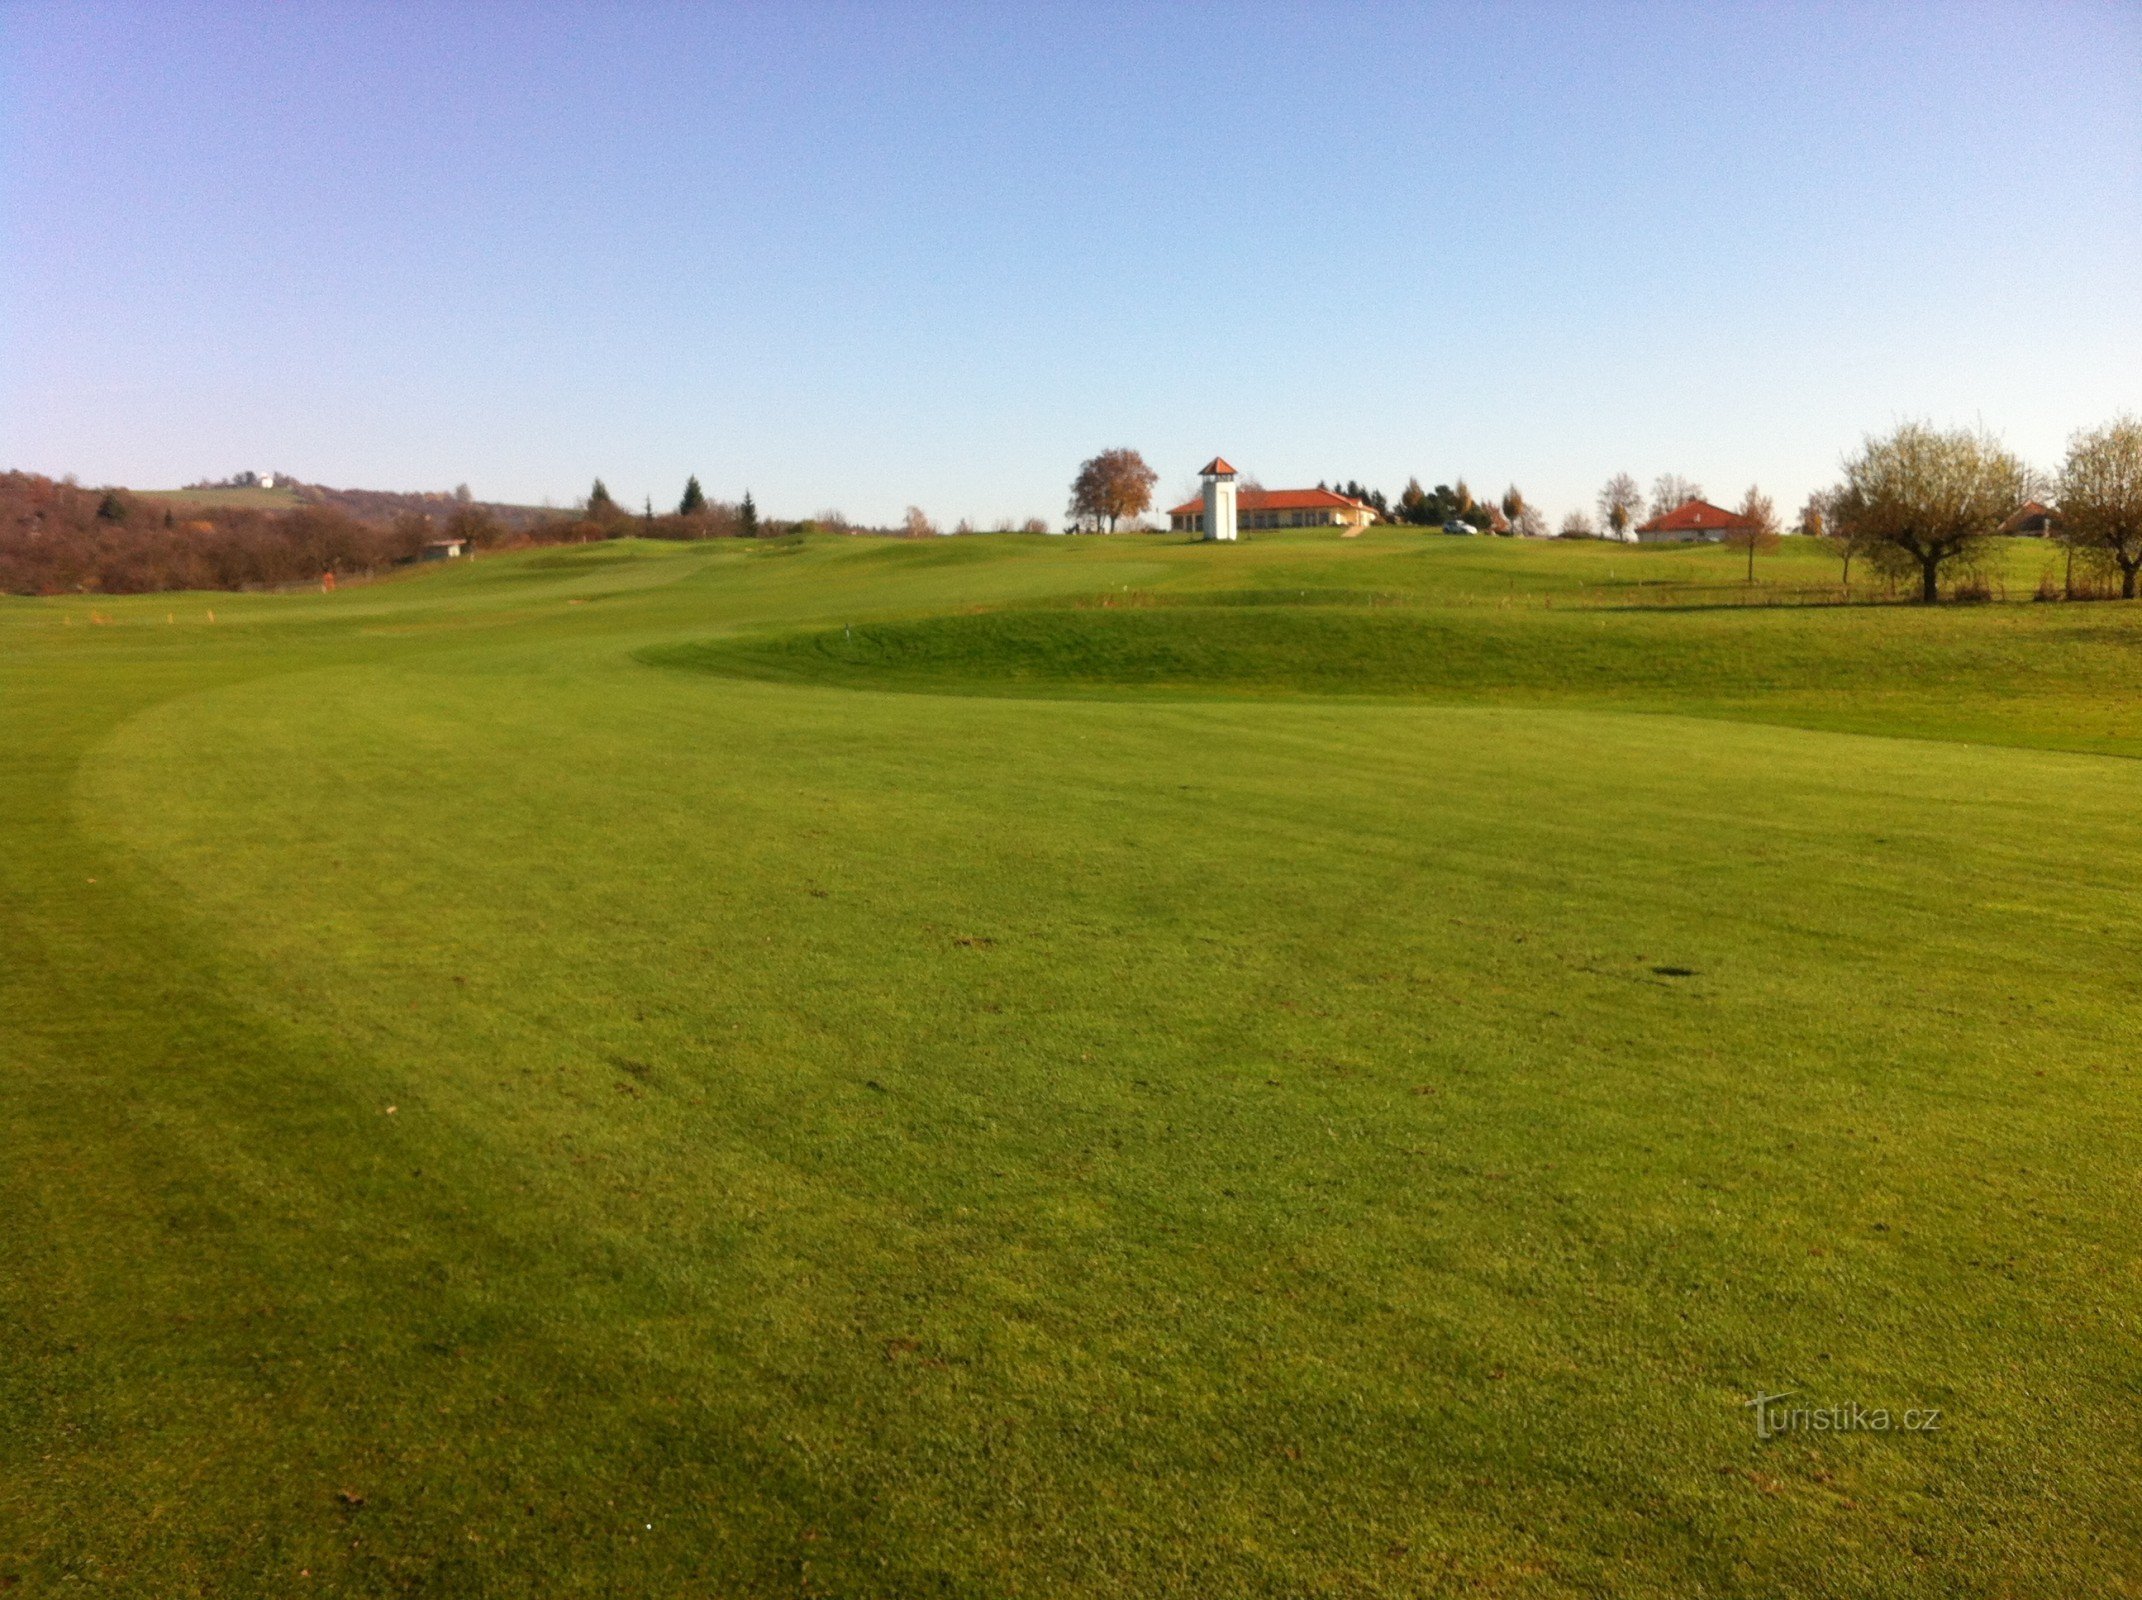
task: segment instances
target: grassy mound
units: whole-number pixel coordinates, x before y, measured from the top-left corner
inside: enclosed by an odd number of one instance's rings
[[[665,667],[774,681],[942,693],[1376,697],[1658,710],[1848,730],[2142,754],[2142,715],[2118,689],[2142,667],[2142,636],[2126,614],[2101,607],[2079,617],[2030,609],[1925,611],[1900,607],[1626,609],[1394,605],[1350,591],[1309,590],[1280,601],[1235,592],[1185,595],[1180,603],[996,611],[656,647],[642,657]]]

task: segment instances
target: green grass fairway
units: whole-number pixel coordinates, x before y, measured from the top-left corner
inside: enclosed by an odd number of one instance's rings
[[[593,545],[486,558],[335,593],[0,601],[0,1592],[44,1596],[2079,1596],[2142,1592],[2142,1137],[2134,932],[2142,917],[2142,608],[2105,605],[1814,606],[1835,567],[1792,540],[1751,592],[1731,551],[1515,545],[1383,530],[1351,542],[1275,537],[1224,549],[1163,537]],[[1891,1428],[1756,1435],[1756,1393],[1889,1416]],[[2018,543],[2004,581],[2020,602],[2047,553]]]

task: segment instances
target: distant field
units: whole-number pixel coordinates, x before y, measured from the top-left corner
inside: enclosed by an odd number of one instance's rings
[[[281,488],[244,487],[240,488],[133,491],[143,499],[160,502],[176,507],[282,510],[290,509],[304,503],[295,491]]]
[[[2137,976],[2122,952],[2142,909],[2141,608],[2024,604],[2050,553],[2017,541],[1988,607],[1835,606],[1836,565],[1796,540],[1745,583],[1733,552],[1519,544],[1380,529],[1360,539],[836,539],[553,547],[321,594],[0,600],[0,1413],[0,1588],[125,1594],[2072,1596],[2142,1587],[2136,1384]],[[1891,1429],[1758,1437],[1746,1400],[1889,1411]]]

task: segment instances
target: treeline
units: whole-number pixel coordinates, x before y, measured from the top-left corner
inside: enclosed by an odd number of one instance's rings
[[[1510,486],[1498,502],[1476,498],[1464,479],[1424,489],[1417,477],[1411,479],[1395,499],[1352,480],[1332,482],[1328,487],[1372,507],[1383,522],[1437,528],[1460,522],[1482,533],[1539,535],[1545,531],[1539,514],[1515,485]]]
[[[749,494],[735,504],[708,499],[693,480],[676,513],[634,515],[617,504],[599,480],[584,505],[569,511],[484,505],[461,490],[450,496],[300,489],[304,503],[286,509],[189,503],[121,489],[92,489],[34,474],[0,472],[0,593],[35,595],[86,592],[118,594],[194,589],[268,588],[377,573],[417,560],[428,544],[452,539],[475,551],[637,536],[682,540],[776,535],[829,524],[771,524],[761,520]],[[836,531],[857,531],[835,518]]]
[[[709,499],[695,476],[689,478],[675,510],[657,513],[649,501],[636,513],[617,502],[600,477],[595,480],[587,498],[574,512],[566,513],[554,532],[561,539],[568,542],[636,536],[677,541],[740,537],[753,538],[790,531],[786,526],[769,526],[761,518],[748,489],[740,501],[732,503]]]
[[[123,490],[91,490],[32,474],[0,473],[0,592],[35,595],[73,592],[134,593],[179,589],[240,589],[315,580],[325,573],[356,575],[414,558],[427,540],[439,536],[430,521],[369,524],[333,507],[304,505],[282,511],[247,508],[173,506]]]

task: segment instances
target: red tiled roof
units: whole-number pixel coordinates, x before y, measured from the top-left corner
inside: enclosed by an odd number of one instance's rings
[[[1250,490],[1238,492],[1237,507],[1239,512],[1264,511],[1358,508],[1364,503],[1330,490],[1308,489],[1304,490]],[[1169,516],[1185,516],[1203,513],[1203,501],[1198,498],[1171,509]]]
[[[1999,532],[2003,534],[2011,534],[2031,526],[2035,522],[2042,527],[2051,526],[2058,518],[2051,508],[2035,500],[2029,500],[2001,525]]]
[[[1639,526],[1637,533],[1721,530],[1744,526],[1744,520],[1737,514],[1699,499],[1691,499],[1670,511]]]
[[[1235,475],[1237,470],[1223,458],[1216,456],[1213,460],[1200,470],[1200,476]]]

